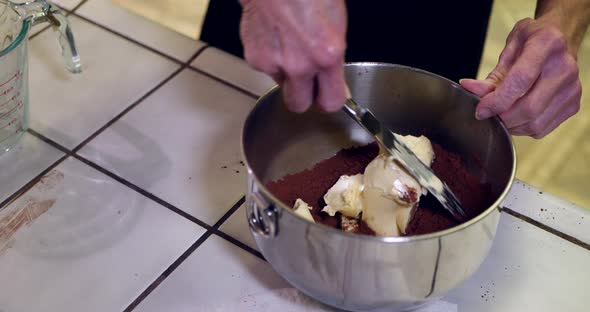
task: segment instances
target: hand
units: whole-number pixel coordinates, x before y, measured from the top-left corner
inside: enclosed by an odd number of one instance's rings
[[[344,0],[240,0],[243,8],[240,33],[245,52],[245,59],[254,68],[270,75],[281,86],[287,108],[295,112],[304,112],[315,102],[321,110],[333,112],[341,108],[345,100],[345,84],[343,66],[347,20]]]
[[[470,79],[461,79],[461,85],[466,89],[480,96],[481,100],[476,109],[476,119],[485,119],[498,114],[513,135],[526,135],[537,139],[542,138],[579,111],[582,90],[579,78],[579,71],[575,56],[577,48],[569,43],[562,31],[549,20],[541,18],[534,20],[529,18],[519,21],[508,36],[506,45],[500,56],[498,64],[485,80],[481,81]]]

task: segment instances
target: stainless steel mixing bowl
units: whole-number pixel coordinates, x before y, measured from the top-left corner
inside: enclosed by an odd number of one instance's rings
[[[465,157],[469,170],[491,185],[497,201],[475,219],[450,229],[432,234],[407,237],[373,237],[351,234],[307,221],[297,216],[265,188],[265,183],[310,167],[316,163],[332,156],[342,148],[369,143],[371,139],[344,112],[330,114],[311,112],[300,115],[285,111],[280,88],[274,88],[261,97],[246,121],[243,131],[243,152],[249,171],[249,188],[247,196],[247,215],[251,230],[262,253],[274,269],[294,286],[306,294],[324,303],[342,309],[356,311],[400,311],[409,310],[442,297],[475,272],[488,253],[495,235],[500,213],[497,207],[510,189],[515,173],[515,150],[509,133],[497,118],[484,121],[474,120],[474,109],[479,99],[451,81],[431,73],[403,66],[378,63],[355,63],[345,65],[346,78],[357,103],[367,106],[395,131],[404,134],[425,134],[432,140]]]

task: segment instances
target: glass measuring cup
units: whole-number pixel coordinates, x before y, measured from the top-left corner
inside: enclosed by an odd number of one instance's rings
[[[0,155],[16,145],[28,127],[29,111],[28,70],[28,32],[33,25],[44,22],[50,23],[59,34],[58,39],[66,65],[69,71],[73,73],[81,72],[80,59],[74,43],[74,39],[66,17],[60,9],[44,0],[36,0],[24,3],[16,3],[6,0],[0,0]]]

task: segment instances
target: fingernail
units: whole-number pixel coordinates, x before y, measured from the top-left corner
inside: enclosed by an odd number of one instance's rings
[[[494,114],[490,109],[486,108],[482,108],[476,111],[476,119],[481,120],[483,120],[492,117]]]

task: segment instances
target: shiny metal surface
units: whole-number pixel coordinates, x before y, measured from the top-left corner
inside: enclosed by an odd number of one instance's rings
[[[454,228],[431,234],[407,237],[371,237],[346,233],[321,225],[311,223],[297,216],[266,189],[264,183],[307,168],[333,155],[342,148],[368,143],[372,140],[363,129],[343,112],[332,114],[310,112],[300,115],[287,112],[281,102],[280,89],[275,88],[262,97],[246,121],[243,134],[243,150],[249,171],[249,189],[247,197],[247,213],[256,242],[263,254],[275,270],[293,285],[308,295],[325,303],[342,309],[356,311],[401,311],[411,309],[440,298],[473,274],[488,253],[495,235],[499,217],[498,206],[511,186],[515,171],[515,152],[510,136],[498,120],[477,121],[473,118],[477,97],[464,91],[455,83],[430,73],[402,66],[373,63],[356,63],[346,65],[346,76],[349,87],[359,102],[365,103],[392,130],[401,134],[423,134],[448,149],[467,157],[467,168],[483,181],[489,182],[498,200],[479,216]]]
[[[368,131],[383,148],[383,150],[388,151],[390,155],[418,181],[422,187],[426,188],[435,198],[437,198],[444,208],[448,210],[457,221],[464,221],[467,217],[459,201],[446,183],[440,180],[430,168],[419,160],[415,154],[400,140],[398,140],[397,135],[391,131],[386,127],[367,109],[358,105],[352,98],[348,98],[343,108],[346,113]]]

